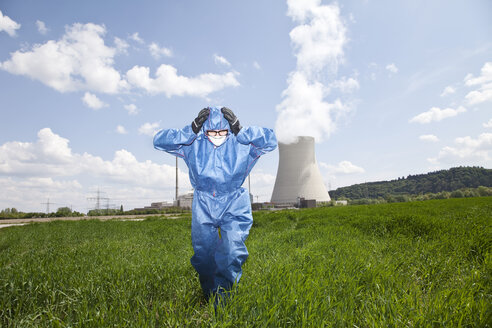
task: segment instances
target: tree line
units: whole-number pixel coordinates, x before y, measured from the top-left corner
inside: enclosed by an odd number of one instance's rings
[[[461,190],[464,194],[467,188],[492,187],[492,169],[486,169],[482,167],[456,167],[446,170],[441,170],[424,174],[414,175],[410,175],[406,177],[400,177],[394,180],[364,183],[340,188],[329,192],[331,199],[347,199],[351,200],[370,199],[383,199],[390,200],[420,195],[433,194],[437,194],[445,192],[450,193]],[[481,195],[477,191],[476,196]],[[459,196],[461,194],[455,193]]]
[[[191,212],[187,209],[176,207],[157,209],[145,209],[124,211],[122,205],[119,209],[97,209],[89,210],[87,214],[81,213],[76,211],[72,211],[69,207],[59,207],[56,212],[47,213],[39,212],[25,212],[19,211],[15,208],[7,208],[0,211],[0,219],[13,219],[36,218],[65,217],[73,217],[94,216],[124,215],[135,215],[152,214],[187,213]]]
[[[85,214],[75,211],[68,207],[59,207],[56,212],[47,213],[39,212],[25,212],[19,211],[15,208],[7,208],[0,211],[0,219],[7,219],[30,218],[39,218],[62,217],[78,217],[85,216]]]
[[[114,209],[99,209],[89,210],[87,214],[89,216],[97,216],[120,215],[132,215],[155,214],[167,214],[174,213],[172,214],[186,213],[191,212],[187,209],[177,207],[173,207],[157,209],[151,209],[153,208],[145,209],[136,209],[125,211],[124,212],[121,206],[120,210]]]

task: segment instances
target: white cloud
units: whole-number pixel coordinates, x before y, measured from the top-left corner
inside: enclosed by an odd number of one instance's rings
[[[303,134],[313,136],[317,142],[321,141],[336,129],[336,117],[341,113],[346,112],[350,109],[338,99],[331,103],[324,101],[324,98],[327,93],[327,88],[319,82],[315,81],[310,83],[302,73],[298,72],[290,73],[288,83],[288,87],[283,93],[284,100],[277,107],[278,115],[275,129],[278,140],[287,143],[293,142],[297,137],[291,131],[302,131]]]
[[[129,48],[129,44],[124,40],[121,39],[117,37],[114,38],[114,43],[116,47],[118,53],[122,53],[126,54],[128,53],[127,50]]]
[[[38,139],[36,143],[20,142],[8,142],[3,144],[0,148],[0,175],[4,174],[10,176],[18,175],[33,176],[67,175],[76,171],[76,167],[70,167],[74,157],[68,145],[68,139],[63,138],[53,133],[48,127],[38,132]],[[64,166],[64,170],[57,171],[60,166]]]
[[[159,130],[160,122],[156,122],[152,123],[147,122],[140,126],[138,131],[141,134],[147,135],[153,137],[158,130]]]
[[[342,77],[342,78],[330,84],[330,87],[336,88],[340,90],[343,93],[350,93],[355,91],[359,89],[360,87],[359,83],[357,79],[351,77],[351,78]]]
[[[481,74],[480,76],[475,78],[472,74],[468,74],[465,78],[465,85],[470,86],[482,85],[486,83],[492,82],[492,62],[488,62],[484,64],[484,65],[481,69]]]
[[[419,139],[423,141],[432,142],[438,142],[439,140],[440,139],[436,136],[431,134],[427,135],[423,135],[419,136]]]
[[[466,108],[461,106],[456,109],[451,108],[441,109],[437,107],[433,107],[428,111],[420,114],[416,116],[409,120],[410,123],[415,123],[426,124],[430,123],[434,121],[440,121],[446,118],[457,116],[460,113],[466,112]]]
[[[115,130],[118,134],[126,134],[128,133],[124,126],[120,125],[118,125]]]
[[[393,63],[386,65],[385,69],[392,73],[397,73],[398,71],[398,70],[397,66]]]
[[[115,152],[112,160],[105,160],[100,157],[85,153],[81,154],[72,152],[69,146],[69,140],[54,133],[48,127],[39,131],[37,140],[33,142],[7,142],[0,146],[0,204],[5,207],[9,207],[29,203],[35,208],[40,208],[39,202],[49,195],[51,201],[58,202],[85,202],[86,193],[79,189],[88,187],[79,182],[78,176],[88,176],[102,184],[110,185],[107,189],[113,193],[110,197],[116,197],[129,202],[140,197],[153,197],[153,201],[164,200],[167,194],[170,200],[174,189],[175,173],[175,167],[168,165],[159,165],[149,160],[138,161],[133,154],[126,150],[122,149]],[[191,187],[186,174],[179,170],[180,188],[187,189]],[[150,203],[149,199],[144,202],[140,199],[140,206]]]
[[[171,57],[172,55],[172,51],[169,49],[164,47],[160,47],[157,43],[154,42],[149,45],[149,50],[151,54],[154,59],[158,59],[162,56]]]
[[[230,63],[225,57],[214,54],[214,58],[215,64],[222,65],[229,67],[232,65]]]
[[[469,105],[474,105],[482,103],[488,101],[492,101],[492,86],[488,86],[487,88],[483,88],[480,90],[476,90],[469,93],[465,97]]]
[[[130,39],[139,43],[143,44],[144,42],[144,40],[140,38],[139,34],[140,33],[137,32],[133,33],[130,37]]]
[[[347,41],[345,24],[341,20],[339,8],[337,4],[329,5],[321,5],[321,0],[309,1],[303,1],[303,4],[299,4],[300,1],[292,0],[288,0],[288,14],[295,21],[299,23],[289,34],[295,50],[297,59],[297,69],[302,71],[309,77],[319,74],[321,70],[327,67],[336,72],[339,63],[343,60],[343,48]]]
[[[253,67],[258,70],[262,69],[261,68],[260,64],[256,61],[253,62]]]
[[[473,77],[473,75],[469,74],[465,77],[465,86],[478,86],[479,88],[468,93],[465,98],[469,105],[474,105],[489,101],[492,101],[492,62],[488,62],[484,64],[481,70],[481,75],[477,77]]]
[[[434,164],[441,162],[451,163],[454,165],[475,165],[490,166],[492,163],[492,133],[482,133],[475,139],[469,136],[456,138],[454,147],[448,146],[444,147],[439,153],[437,157],[429,159],[430,162]]]
[[[13,74],[26,76],[39,81],[60,92],[83,91],[113,94],[124,92],[130,89],[130,85],[114,67],[114,57],[119,53],[124,53],[129,46],[126,42],[118,38],[114,38],[114,47],[106,46],[104,39],[106,32],[105,26],[90,23],[82,25],[77,23],[66,27],[65,33],[59,41],[51,40],[43,44],[36,44],[28,50],[19,50],[11,54],[10,59],[0,63],[0,68]],[[149,77],[149,67],[135,66],[126,73],[126,77],[134,87],[143,89],[152,94],[164,93],[167,97],[178,96],[189,96],[206,97],[211,93],[229,87],[240,86],[237,77],[240,73],[233,71],[223,74],[206,73],[193,77],[178,75],[177,69],[169,65],[161,65],[157,70],[154,78]],[[163,55],[171,55],[170,51],[154,43],[149,47],[155,56]],[[135,40],[141,40],[136,32],[130,37]]]
[[[81,90],[97,91],[103,93],[116,93],[126,89],[127,85],[126,81],[122,80],[120,74],[113,67],[113,59],[117,49],[106,46],[103,39],[106,30],[104,26],[90,23],[83,25],[78,23],[67,27],[64,36],[58,41],[51,40],[43,44],[34,45],[30,51],[17,51],[11,54],[11,59],[0,64],[0,68],[17,75],[24,75],[37,80],[61,92]]]
[[[128,112],[129,115],[137,115],[139,112],[140,111],[135,104],[127,104],[129,105],[124,105],[124,107]]]
[[[18,183],[18,185],[23,187],[37,189],[42,189],[49,192],[49,191],[56,190],[61,188],[70,189],[74,189],[72,188],[79,189],[83,186],[76,180],[54,180],[51,178],[41,177],[39,178],[33,177],[24,180]],[[12,178],[7,178],[6,181],[12,181]]]
[[[14,37],[16,34],[16,30],[20,28],[21,26],[22,25],[12,20],[12,19],[5,15],[4,16],[1,10],[0,11],[0,32],[5,31],[9,36]]]
[[[43,35],[45,35],[49,30],[46,26],[44,22],[39,20],[37,20],[36,23],[37,28],[39,33]]]
[[[86,92],[82,98],[82,99],[86,106],[87,106],[90,108],[97,110],[108,106],[107,104],[103,102],[95,95],[88,92]]]
[[[156,79],[149,77],[150,71],[148,67],[136,66],[129,70],[126,75],[129,82],[136,87],[141,88],[152,94],[164,93],[169,98],[173,96],[193,96],[204,97],[211,93],[227,87],[231,87],[240,86],[236,78],[238,72],[229,72],[221,75],[209,73],[200,75],[196,77],[188,77],[177,75],[177,69],[172,66],[163,64],[156,70]]]
[[[329,87],[325,86],[321,81],[327,70],[332,73],[337,73],[338,65],[343,61],[344,47],[347,41],[345,25],[342,21],[338,4],[322,5],[320,0],[299,1],[288,0],[288,14],[298,25],[290,31],[290,36],[297,61],[296,70],[290,73],[287,82],[288,86],[282,93],[283,101],[276,107],[278,114],[275,130],[279,141],[286,142],[292,142],[295,138],[291,131],[301,131],[315,137],[318,143],[328,136],[336,129],[336,120],[343,113],[350,109],[338,99],[331,103],[325,100],[329,93]],[[350,80],[351,86],[355,84]]]
[[[491,118],[488,122],[483,124],[484,127],[487,128],[492,128],[492,120]]]
[[[341,161],[336,165],[332,165],[322,162],[320,162],[320,166],[325,169],[327,170],[328,174],[332,175],[337,174],[350,174],[363,173],[366,171],[361,167],[357,166],[353,164],[349,161]]]
[[[71,207],[73,204],[80,203],[80,200],[85,200],[85,196],[82,191],[82,185],[76,180],[58,180],[44,177],[40,178],[35,177],[19,179],[14,177],[0,177],[0,208],[14,207],[22,211],[27,211],[46,212],[46,204],[41,204],[41,202],[46,202],[49,198],[50,202],[50,212],[54,212],[60,207]],[[80,210],[85,211],[85,208],[74,208],[74,210]]]
[[[443,97],[444,97],[448,95],[452,94],[456,92],[456,89],[455,88],[451,86],[447,86],[443,91],[440,96]]]

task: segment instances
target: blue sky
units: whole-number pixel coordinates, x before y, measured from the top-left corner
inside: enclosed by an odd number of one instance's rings
[[[316,155],[326,186],[331,189],[362,182],[384,180],[462,165],[492,167],[492,5],[488,0],[464,1],[388,1],[356,0],[337,2],[311,0],[297,1],[23,1],[3,0],[0,4],[0,208],[15,207],[24,211],[45,211],[48,197],[53,207],[69,206],[84,212],[95,205],[90,199],[99,188],[110,200],[108,205],[128,209],[158,201],[172,200],[174,195],[174,157],[153,149],[152,136],[157,129],[183,127],[191,122],[201,108],[211,105],[227,106],[234,110],[243,125],[255,125],[274,128],[279,139],[288,143],[297,135],[313,135],[316,139]],[[263,156],[251,174],[252,193],[262,202],[270,199],[278,163],[278,151]],[[182,193],[190,189],[185,164],[180,160],[180,185]]]

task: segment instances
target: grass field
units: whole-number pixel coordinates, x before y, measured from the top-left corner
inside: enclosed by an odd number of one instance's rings
[[[196,327],[492,327],[492,197],[432,201],[255,213],[255,220],[247,244],[250,256],[244,267],[243,277],[233,297],[215,313],[212,303],[207,303],[203,298],[197,277],[189,261],[192,254],[189,218],[170,220],[152,218],[141,222],[117,221],[90,221],[41,223],[0,229],[0,326],[5,327]]]

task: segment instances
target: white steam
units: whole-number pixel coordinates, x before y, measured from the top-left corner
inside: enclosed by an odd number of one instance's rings
[[[287,0],[288,8],[288,14],[298,25],[290,32],[290,36],[297,61],[296,70],[290,73],[287,81],[288,85],[282,94],[283,100],[276,108],[278,115],[276,126],[276,133],[279,141],[286,143],[293,142],[299,134],[313,136],[318,143],[330,135],[335,130],[337,117],[349,108],[338,99],[330,102],[326,99],[330,91],[330,86],[323,83],[322,76],[328,73],[335,75],[344,55],[343,47],[347,43],[346,28],[340,16],[340,11],[337,4],[321,5],[321,0]]]

